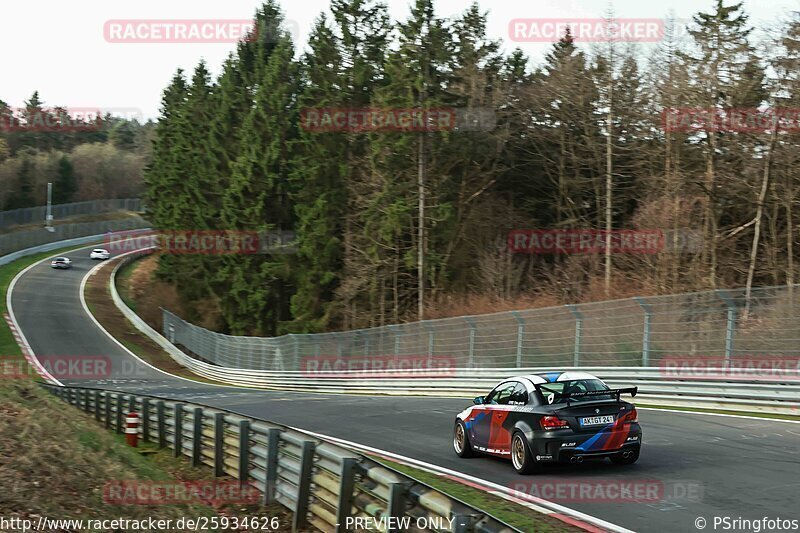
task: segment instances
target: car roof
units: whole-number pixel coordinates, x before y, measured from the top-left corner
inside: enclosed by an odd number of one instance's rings
[[[54,261],[59,261],[68,260],[68,258],[66,257],[61,256],[59,257],[54,258]]]
[[[542,372],[533,374],[518,376],[517,379],[526,379],[534,384],[538,384],[587,379],[600,379],[595,376],[586,372],[576,371],[553,371],[551,372]]]

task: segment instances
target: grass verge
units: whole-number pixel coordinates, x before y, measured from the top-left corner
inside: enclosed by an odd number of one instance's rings
[[[168,373],[201,382],[231,386],[227,384],[205,378],[192,372],[178,363],[157,344],[134,327],[115,305],[110,296],[109,285],[109,278],[119,259],[112,259],[104,263],[87,281],[84,296],[90,311],[98,321],[109,333],[129,350],[152,365]]]
[[[511,526],[526,532],[575,532],[583,530],[562,521],[500,497],[458,482],[444,478],[436,474],[388,460],[381,457],[370,456],[376,461],[412,477],[425,484],[486,512]]]
[[[106,483],[122,480],[165,483],[188,481],[209,481],[213,479],[210,468],[192,468],[187,460],[174,458],[171,451],[143,443],[137,448],[127,447],[123,436],[106,431],[89,416],[65,404],[40,387],[32,376],[17,373],[0,375],[0,513],[4,520],[31,520],[35,525],[42,516],[54,520],[78,519],[89,520],[172,520],[174,525],[181,518],[248,516],[278,516],[283,530],[290,528],[290,512],[278,506],[266,507],[230,503],[213,506],[202,502],[138,505],[107,501],[103,496]],[[7,312],[5,297],[11,280],[24,268],[47,257],[63,254],[79,248],[69,247],[29,256],[0,267],[0,307]],[[6,323],[0,323],[0,351],[5,358],[22,358],[22,353]],[[80,531],[108,531],[108,528],[94,527],[87,523]],[[51,525],[47,531],[71,531]]]

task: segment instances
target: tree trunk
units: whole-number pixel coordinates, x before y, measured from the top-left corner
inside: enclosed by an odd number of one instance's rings
[[[777,140],[778,123],[775,121],[772,129],[769,149],[765,157],[761,188],[759,193],[752,246],[751,247],[750,260],[745,290],[745,308],[743,317],[746,321],[749,313],[751,292],[757,256],[764,205],[767,193],[770,176],[771,161]]]

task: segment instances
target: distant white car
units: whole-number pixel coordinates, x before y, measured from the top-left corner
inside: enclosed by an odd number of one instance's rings
[[[103,249],[93,249],[90,254],[90,259],[106,260],[110,258],[110,251]]]
[[[51,262],[51,267],[58,269],[66,269],[71,268],[71,260],[66,257],[55,257]]]

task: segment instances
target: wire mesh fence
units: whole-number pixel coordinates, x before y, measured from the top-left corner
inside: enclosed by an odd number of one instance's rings
[[[51,214],[55,220],[76,216],[92,215],[122,211],[140,212],[142,208],[142,203],[140,199],[103,199],[89,201],[61,204],[51,206]],[[14,226],[40,223],[44,225],[46,218],[46,206],[39,206],[35,207],[25,208],[4,211],[0,211],[0,229]]]
[[[800,285],[754,288],[748,300],[743,289],[736,289],[636,298],[425,321],[336,333],[294,334],[271,338],[232,336],[213,332],[185,321],[167,310],[163,310],[163,334],[171,341],[202,360],[221,366],[246,369],[285,371],[303,371],[327,362],[332,370],[362,368],[366,360],[383,361],[387,366],[401,367],[401,361],[427,359],[433,364],[444,358],[454,367],[475,369],[592,366],[656,366],[671,358],[721,358],[725,360],[800,356]]]
[[[125,218],[105,221],[60,224],[53,226],[52,232],[43,227],[27,231],[17,231],[4,234],[0,234],[0,256],[33,247],[86,236],[99,235],[112,231],[117,231],[137,229],[148,227],[147,222],[137,215]]]

